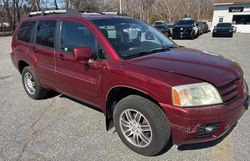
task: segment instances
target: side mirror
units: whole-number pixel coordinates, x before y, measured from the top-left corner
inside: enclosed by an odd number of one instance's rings
[[[93,53],[91,48],[89,47],[77,47],[79,48],[74,48],[73,50],[73,54],[74,56],[76,61],[86,61],[92,58],[93,57]]]

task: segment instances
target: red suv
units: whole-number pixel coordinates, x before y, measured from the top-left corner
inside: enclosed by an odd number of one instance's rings
[[[241,69],[238,63],[212,54],[179,46],[149,25],[139,20],[123,16],[105,15],[88,15],[74,14],[68,12],[61,14],[49,14],[38,12],[39,16],[31,15],[20,23],[13,36],[11,58],[15,66],[22,75],[22,80],[25,91],[32,99],[42,99],[49,90],[54,90],[101,109],[106,117],[106,126],[108,130],[114,125],[117,132],[122,141],[131,149],[141,154],[150,156],[159,154],[169,142],[177,145],[191,143],[211,141],[220,137],[230,130],[237,122],[248,107],[248,88]]]

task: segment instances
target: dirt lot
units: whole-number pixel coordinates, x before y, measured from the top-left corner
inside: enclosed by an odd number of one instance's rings
[[[45,100],[37,101],[32,100],[26,95],[22,86],[20,74],[16,70],[12,64],[9,55],[11,49],[10,47],[11,37],[0,38],[0,161],[11,160],[24,160],[22,161],[35,160],[41,161],[48,160],[66,161],[73,160],[109,160],[107,161],[147,160],[192,161],[247,161],[250,157],[250,116],[249,111],[246,112],[232,132],[221,142],[211,148],[211,144],[207,144],[189,145],[180,147],[174,146],[167,152],[157,157],[145,157],[137,154],[127,148],[120,140],[114,130],[106,132],[104,118],[103,114],[99,112],[74,101],[63,95],[56,96]],[[250,86],[250,34],[235,34],[234,38],[212,38],[210,34],[206,34],[195,40],[175,40],[179,45],[204,50],[225,56],[239,61],[245,73],[245,78]]]

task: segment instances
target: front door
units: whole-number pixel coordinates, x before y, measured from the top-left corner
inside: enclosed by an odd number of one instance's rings
[[[80,62],[75,59],[73,53],[73,49],[79,47],[90,47],[94,53],[96,50],[96,41],[95,37],[89,29],[83,24],[78,22],[66,21],[62,21],[60,24],[60,31],[58,45],[58,49],[56,52],[56,76],[58,88],[63,92],[77,98],[84,99],[87,103],[90,102],[97,106],[97,102],[99,102],[102,89],[102,68],[91,68],[87,62]]]

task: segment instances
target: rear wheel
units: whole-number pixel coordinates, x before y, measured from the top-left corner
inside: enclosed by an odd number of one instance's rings
[[[143,155],[150,156],[156,155],[162,151],[167,145],[170,140],[170,135],[171,131],[170,128],[169,123],[166,116],[162,110],[156,104],[151,101],[140,96],[131,95],[118,102],[115,108],[114,113],[114,122],[116,130],[123,143],[127,145],[132,150]]]
[[[40,82],[35,74],[32,70],[30,66],[26,66],[22,71],[22,80],[24,88],[28,96],[32,98],[33,99],[40,99],[46,96],[48,90],[43,88],[42,87]]]

